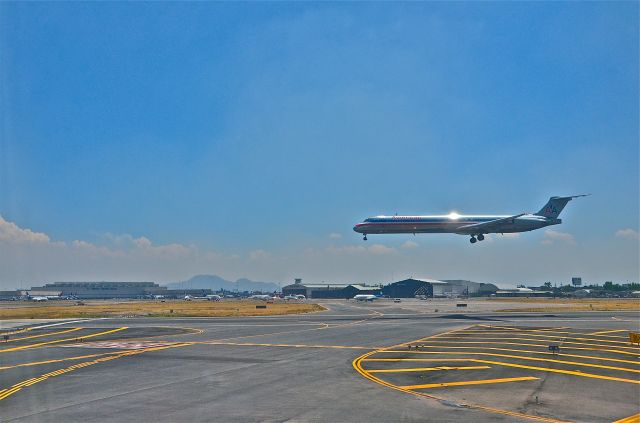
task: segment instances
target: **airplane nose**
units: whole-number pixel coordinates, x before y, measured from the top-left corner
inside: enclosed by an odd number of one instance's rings
[[[354,231],[356,232],[360,232],[359,229],[360,224],[356,224],[353,228]]]

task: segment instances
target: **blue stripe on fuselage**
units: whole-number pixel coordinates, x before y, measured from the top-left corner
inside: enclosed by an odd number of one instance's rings
[[[365,219],[364,223],[441,223],[479,223],[486,222],[507,217],[509,216],[460,216],[456,218],[452,218],[448,216],[418,216],[414,217],[406,216],[382,216],[380,217],[374,217]]]

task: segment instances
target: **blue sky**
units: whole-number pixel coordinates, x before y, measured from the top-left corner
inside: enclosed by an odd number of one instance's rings
[[[155,246],[180,245],[236,263],[176,261],[173,272],[159,273],[155,262],[127,256],[127,265],[68,252],[65,260],[42,251],[0,244],[12,261],[0,273],[0,284],[55,278],[134,278],[164,280],[187,278],[197,271],[284,281],[298,275],[313,280],[385,280],[397,276],[460,277],[506,284],[583,274],[587,278],[638,279],[639,196],[638,4],[634,2],[480,3],[0,3],[2,131],[0,137],[0,216],[18,229],[47,235],[50,243],[71,246],[75,240],[115,252],[124,240],[148,239]],[[372,237],[366,248],[351,228],[355,222],[374,214],[500,213],[536,212],[550,196],[587,192],[594,195],[571,203],[563,214],[565,224],[553,229],[566,237],[537,232],[472,248],[466,239],[452,235]],[[513,268],[500,273],[496,268],[506,259]],[[372,243],[388,250],[370,251]]]

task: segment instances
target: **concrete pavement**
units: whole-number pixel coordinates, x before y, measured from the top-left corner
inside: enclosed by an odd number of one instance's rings
[[[613,421],[636,414],[640,405],[640,349],[625,342],[628,330],[638,330],[638,312],[551,313],[547,314],[454,310],[455,302],[439,306],[444,312],[435,313],[426,302],[406,300],[399,304],[328,301],[329,311],[307,315],[239,318],[129,319],[101,319],[15,333],[7,343],[0,343],[0,422],[121,421],[322,422],[327,421],[374,422],[407,421]],[[548,344],[560,344],[560,354],[550,354]]]

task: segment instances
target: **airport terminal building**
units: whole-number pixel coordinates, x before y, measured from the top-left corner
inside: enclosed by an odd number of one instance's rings
[[[198,297],[214,294],[212,290],[204,288],[184,289],[170,289],[153,282],[138,282],[89,281],[85,282],[58,282],[48,283],[42,286],[37,286],[30,289],[21,289],[13,291],[0,291],[0,299],[7,300],[40,296],[83,299],[139,299],[157,296],[165,298],[181,298],[187,295]]]
[[[40,287],[33,287],[28,291],[28,295],[43,295],[42,292],[59,292],[61,296],[71,296],[86,299],[137,298],[152,295],[166,295],[167,291],[166,287],[162,287],[153,282],[110,282],[105,281],[101,282],[53,282]]]

